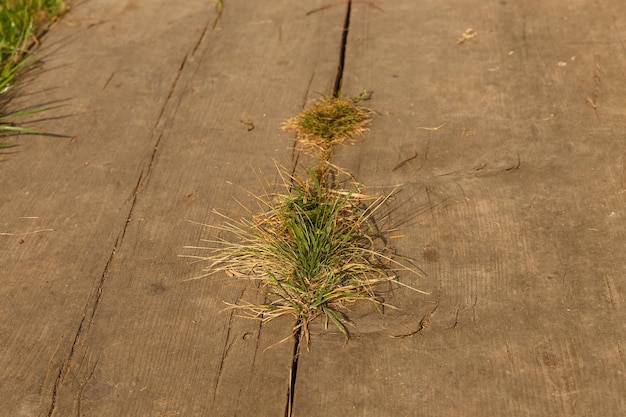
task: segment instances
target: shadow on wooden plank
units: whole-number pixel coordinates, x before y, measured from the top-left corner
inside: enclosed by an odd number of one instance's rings
[[[616,3],[601,9],[579,3],[559,2],[541,6],[503,2],[395,2],[378,2],[382,12],[358,3],[353,5],[344,76],[344,95],[354,95],[365,89],[374,91],[369,105],[378,112],[369,135],[338,152],[336,163],[350,170],[364,185],[383,188],[401,184],[419,202],[435,195],[449,202],[415,218],[396,245],[400,253],[412,257],[427,274],[422,288],[432,293],[430,297],[399,290],[387,300],[400,308],[389,320],[374,313],[357,315],[353,339],[344,345],[343,337],[320,331],[299,359],[293,415],[318,416],[320,403],[328,415],[361,415],[498,416],[503,415],[574,416],[623,414],[626,364],[622,268],[626,260],[623,250],[624,232],[624,126],[619,121],[624,93],[619,87],[626,64],[618,36],[624,29],[624,6]],[[461,42],[457,41],[465,32],[477,34]]]

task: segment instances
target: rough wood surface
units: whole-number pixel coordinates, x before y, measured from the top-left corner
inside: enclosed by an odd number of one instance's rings
[[[0,398],[2,416],[122,416],[285,415],[294,343],[289,342],[267,349],[292,333],[289,319],[259,328],[259,323],[221,312],[227,302],[259,299],[255,291],[221,277],[182,282],[200,273],[200,267],[178,257],[185,245],[197,245],[200,237],[210,238],[212,232],[186,220],[216,225],[224,221],[210,212],[214,207],[232,216],[245,215],[233,198],[249,203],[245,190],[262,192],[259,172],[273,181],[276,176],[275,162],[288,166],[293,162],[292,138],[278,129],[281,122],[299,111],[310,95],[331,89],[336,75],[346,6],[307,16],[306,11],[323,5],[319,0],[303,6],[292,2],[230,2],[219,16],[212,2],[126,1],[93,0],[77,6],[46,38],[44,71],[27,87],[26,104],[67,98],[67,106],[48,116],[68,115],[56,121],[36,125],[72,138],[22,138],[18,153],[2,156],[2,232],[13,233],[0,236],[2,248]]]
[[[373,314],[357,317],[353,340],[343,347],[341,337],[322,334],[299,359],[294,416],[318,416],[321,403],[327,415],[376,416],[453,416],[466,415],[567,416],[622,415],[626,410],[626,386],[625,225],[626,201],[624,103],[626,12],[623,2],[542,2],[380,1],[375,6],[353,1],[343,80],[345,95],[354,95],[365,88],[374,91],[369,105],[378,112],[370,133],[362,141],[339,152],[336,162],[372,188],[404,184],[397,199],[396,222],[411,220],[404,226],[406,238],[396,243],[398,251],[415,259],[429,276],[418,280],[405,279],[432,293],[428,296],[398,291],[386,300],[402,309],[382,317]],[[413,209],[431,207],[426,213],[407,217],[407,203]]]
[[[0,416],[412,416],[616,416],[626,414],[626,251],[626,158],[623,79],[626,72],[626,7],[623,2],[459,0],[293,1],[226,1],[220,14],[212,1],[90,0],[79,3],[46,37],[41,53],[44,63],[15,106],[66,101],[34,125],[69,137],[23,137],[16,152],[0,154],[0,285]],[[370,131],[361,141],[338,150],[334,162],[350,171],[373,192],[385,192],[402,183],[401,191],[390,203],[389,226],[401,226],[405,238],[392,241],[398,252],[414,259],[427,277],[402,275],[401,280],[431,293],[427,296],[400,289],[386,295],[386,301],[400,308],[379,313],[357,304],[349,315],[355,324],[350,341],[318,322],[313,326],[311,347],[294,358],[290,319],[262,325],[222,311],[225,302],[260,299],[254,288],[221,276],[187,282],[200,268],[177,256],[212,232],[186,220],[220,225],[213,208],[234,216],[245,214],[233,198],[252,204],[245,190],[261,191],[259,178],[275,179],[274,161],[289,167],[304,158],[292,150],[291,136],[277,129],[281,122],[297,113],[309,99],[331,93],[340,79],[345,97],[372,90],[369,106],[377,112]],[[337,65],[343,55],[346,61],[339,79]]]

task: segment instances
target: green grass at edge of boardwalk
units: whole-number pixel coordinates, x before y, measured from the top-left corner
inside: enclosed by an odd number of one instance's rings
[[[16,117],[38,112],[42,109],[7,113],[5,107],[9,100],[9,92],[16,86],[16,78],[21,70],[28,64],[32,47],[39,43],[38,37],[46,30],[50,23],[56,19],[66,8],[66,2],[62,0],[3,0],[0,4],[0,147],[11,146],[1,141],[2,137],[17,133],[35,133],[35,131],[17,126],[10,121]]]

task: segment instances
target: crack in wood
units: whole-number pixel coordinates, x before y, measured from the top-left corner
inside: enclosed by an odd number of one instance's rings
[[[294,333],[294,347],[290,372],[289,384],[287,391],[287,399],[285,409],[285,417],[292,417],[293,413],[293,408],[295,396],[295,391],[299,358],[299,352],[302,336],[302,329],[301,322],[298,320],[295,327],[297,329]],[[346,49],[350,23],[351,9],[353,0],[348,0],[341,40],[339,62],[332,93],[333,97],[340,97],[346,53]],[[295,173],[299,157],[299,154],[294,145],[294,154],[292,154],[292,174]],[[315,74],[313,73],[308,83],[304,100],[303,108],[305,107],[311,85],[313,81]]]
[[[210,25],[210,22],[207,22],[207,23],[204,27],[195,45],[192,49],[189,55],[190,59],[191,58],[196,55],[195,54],[197,50],[206,36],[208,29]],[[221,15],[221,12],[219,12],[218,15],[214,21],[214,25],[213,28],[214,28],[217,21]]]
[[[508,172],[520,169],[521,165],[521,158],[519,152],[517,152],[517,161],[515,164],[503,167],[490,167],[488,163],[483,163],[478,166],[473,168],[467,169],[458,170],[442,174],[437,175],[438,177],[449,176],[456,176],[467,177],[492,175],[496,175],[503,172]]]
[[[446,330],[454,330],[458,326],[459,318],[460,308],[457,307],[455,312],[455,316],[454,321],[451,326],[450,326],[444,329]]]
[[[305,15],[307,16],[330,8],[335,6],[349,2],[354,3],[362,3],[367,5],[370,7],[380,11],[385,11],[381,7],[372,2],[368,0],[339,0],[309,11]]]
[[[216,380],[214,393],[213,398],[213,403],[215,403],[217,396],[218,391],[222,376],[222,373],[226,359],[234,343],[234,339],[229,342],[231,330],[231,326],[233,317],[232,311],[229,319],[227,332],[224,346],[218,371]]]
[[[598,116],[597,112],[598,108],[598,98],[601,87],[600,67],[596,59],[594,59],[593,78],[593,86],[592,90],[586,97],[586,101],[587,105],[593,109],[597,117]]]
[[[417,158],[418,154],[418,153],[416,150],[413,155],[405,159],[397,164],[392,168],[391,172],[393,172],[407,164],[409,162]]]
[[[77,396],[77,401],[76,405],[77,411],[77,416],[82,416],[83,414],[81,411],[82,405],[82,401],[83,393],[86,387],[93,378],[94,376],[95,370],[98,364],[99,360],[99,358],[98,358],[95,363],[86,377],[85,381],[80,387]]]
[[[397,335],[389,335],[393,338],[398,339],[402,339],[406,338],[411,337],[420,333],[424,330],[429,327],[433,317],[435,313],[438,308],[439,304],[437,303],[433,309],[428,313],[424,316],[422,318],[419,322],[416,330],[412,331],[408,333]]]
[[[338,68],[335,80],[333,91],[333,97],[339,97],[341,90],[343,79],[343,75],[345,63],[346,49],[350,23],[352,0],[347,1],[347,7],[343,30],[342,35],[340,53]]]
[[[476,309],[478,301],[478,296],[479,295],[475,294],[474,299],[474,301],[471,307],[472,315],[472,322],[473,324],[477,324],[476,311]]]
[[[227,329],[226,334],[224,341],[224,347],[222,351],[221,359],[217,375],[213,397],[213,403],[215,403],[222,375],[223,367],[229,352],[232,347],[234,340],[230,340],[230,336],[234,317],[234,311],[231,311],[229,316]],[[237,299],[238,300],[242,298],[246,288],[242,288]]]
[[[615,308],[615,306],[613,298],[613,289],[609,280],[608,276],[604,275],[604,278],[605,284],[607,288],[607,293],[609,302],[612,308]]]
[[[418,153],[416,150],[413,155],[403,160],[394,166],[391,170],[391,173],[401,168],[405,165],[418,157]],[[414,170],[415,173],[420,171],[425,166],[428,161],[428,158],[430,146],[430,138],[426,145],[423,158],[422,157],[422,162],[418,168]]]
[[[260,342],[262,326],[262,321],[259,321],[257,331],[257,338],[255,346],[255,349],[252,362],[251,365],[251,369],[254,369],[256,362]],[[244,340],[246,340],[246,335],[244,335]]]
[[[170,107],[170,103],[179,84],[182,75],[190,60],[194,55],[205,37],[207,32],[208,22],[207,25],[198,38],[191,51],[184,56],[174,78],[169,90],[152,130],[152,137],[157,136],[154,145],[152,153],[146,168],[144,169],[145,175],[141,176],[141,181],[136,188],[133,196],[136,197],[139,192],[147,183],[155,162],[157,153],[164,135],[169,120],[172,120],[176,114],[180,103],[175,104],[171,112],[171,116],[166,118],[166,110]],[[220,18],[218,14],[216,21]]]
[[[120,246],[126,231],[135,205],[135,199],[134,199],[122,231],[118,237],[111,252],[95,290],[90,296],[86,304],[85,311],[76,332],[68,355],[66,359],[59,370],[53,387],[51,404],[48,410],[47,417],[52,417],[56,408],[56,403],[59,393],[60,386],[69,371],[84,333],[88,331],[91,327],[102,296],[104,285],[110,268],[118,248]]]
[[[110,76],[109,76],[102,89],[103,92],[107,87],[113,78],[115,74],[115,71],[113,71]]]
[[[303,99],[302,109],[304,110],[306,107],[307,102],[312,84],[316,74],[315,75],[315,71],[313,71],[310,78],[306,88],[305,93]]]
[[[252,361],[251,362],[249,375],[253,375],[260,343],[262,325],[262,321],[259,319],[256,336],[255,347]],[[245,395],[244,390],[249,389],[249,385],[241,384],[239,389],[239,393],[238,397]],[[242,340],[247,340],[251,334],[245,331],[242,337]],[[240,415],[239,412],[241,406],[240,402],[237,406],[235,413],[235,416]]]
[[[290,376],[288,389],[287,394],[287,403],[285,409],[285,417],[293,417],[293,407],[295,395],[295,391],[297,375],[298,364],[299,358],[299,352],[300,344],[302,336],[302,328],[300,320],[296,324],[297,329],[293,335],[294,339],[294,347],[290,372]]]
[[[172,98],[190,56],[195,53],[204,36],[206,31],[203,31],[190,54],[185,55],[178,69],[174,80],[169,90],[166,98],[162,106],[153,129],[153,137],[157,131],[158,136],[146,168],[142,170],[131,196],[132,201],[121,232],[115,242],[95,290],[90,295],[86,304],[85,311],[76,331],[69,353],[59,370],[53,386],[51,403],[46,416],[50,417],[54,414],[61,384],[68,373],[84,333],[89,330],[94,320],[101,298],[106,280],[117,251],[122,243],[136,207],[138,194],[145,185],[152,170],[160,142],[163,137],[164,129],[164,115]]]

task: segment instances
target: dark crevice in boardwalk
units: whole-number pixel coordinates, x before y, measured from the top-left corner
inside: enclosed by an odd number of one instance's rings
[[[104,285],[116,253],[123,241],[130,222],[133,216],[137,201],[138,194],[145,185],[153,168],[160,143],[164,135],[166,122],[164,116],[173,97],[187,63],[196,51],[206,34],[208,23],[190,53],[184,56],[176,75],[154,125],[152,132],[152,137],[157,136],[147,167],[142,170],[134,189],[129,199],[132,199],[127,217],[121,232],[114,245],[95,290],[89,298],[84,313],[74,337],[68,356],[60,368],[53,386],[51,402],[48,410],[47,417],[51,417],[55,414],[60,385],[68,373],[79,345],[80,340],[93,323],[102,295]],[[215,25],[220,17],[216,18]]]
[[[295,394],[300,347],[302,336],[302,331],[299,320],[296,324],[297,329],[294,335],[294,346],[287,397],[287,403],[285,409],[285,417],[292,417]],[[345,61],[346,49],[349,31],[352,4],[352,0],[348,0],[346,14],[343,27],[340,51],[339,62],[332,92],[333,97],[340,97]],[[295,154],[292,158],[293,165],[292,174],[294,174],[298,163],[298,158],[299,154]],[[313,75],[306,92],[303,108],[306,106],[306,100],[314,74]]]
[[[202,32],[199,37],[189,56],[191,58],[194,56],[198,48],[202,43],[206,36],[211,22],[207,22],[207,23],[204,27]],[[213,22],[213,29],[215,29],[215,27],[221,15],[221,11]]]
[[[231,333],[233,322],[234,315],[234,311],[231,310],[230,315],[228,320],[227,329],[223,345],[222,353],[219,367],[216,379],[215,387],[212,401],[215,405],[222,377],[222,373],[224,368],[224,364],[229,353],[235,340],[231,340]],[[241,299],[245,290],[246,289],[242,288],[240,294],[236,299]]]
[[[56,402],[58,395],[60,384],[68,372],[74,357],[78,348],[79,341],[86,330],[91,326],[101,299],[103,288],[107,275],[115,254],[122,241],[128,225],[127,221],[121,234],[118,236],[111,254],[108,259],[93,296],[90,296],[89,300],[85,308],[85,312],[76,332],[67,358],[61,367],[54,383],[51,403],[47,415],[49,417],[53,415],[56,408]],[[133,200],[133,208],[135,202]],[[94,301],[90,300],[94,297]]]
[[[338,97],[341,91],[342,84],[345,59],[346,48],[349,31],[351,11],[352,4],[352,0],[348,1],[348,2],[345,20],[342,35],[340,54],[339,61],[338,70],[336,75],[335,80],[333,91],[333,96]]]
[[[296,324],[297,329],[294,335],[294,345],[293,356],[290,375],[288,393],[287,398],[287,402],[285,412],[285,417],[292,417],[297,373],[299,353],[301,338],[302,334],[301,327],[297,327],[302,323],[298,322]]]
[[[68,356],[61,367],[54,382],[51,404],[48,410],[47,417],[51,417],[55,412],[57,399],[60,385],[70,368],[74,357],[78,348],[81,337],[91,326],[94,320],[101,298],[103,292],[103,288],[115,255],[123,240],[135,208],[137,191],[142,181],[142,176],[140,175],[135,188],[134,197],[126,221],[120,234],[116,240],[111,253],[106,263],[93,295],[89,297],[84,313],[74,337]]]

